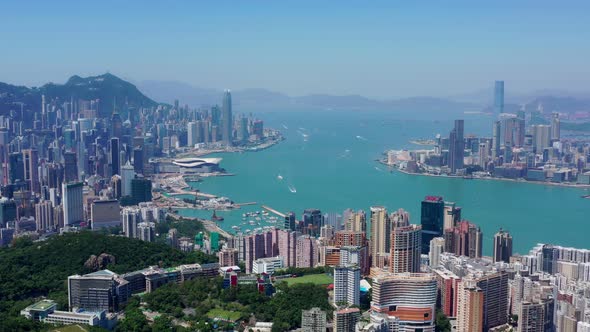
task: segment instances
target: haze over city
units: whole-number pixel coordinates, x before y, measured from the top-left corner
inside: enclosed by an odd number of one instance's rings
[[[457,1],[440,3],[420,2],[403,3],[384,1],[369,2],[301,1],[296,2],[236,1],[154,3],[147,6],[141,1],[103,1],[99,2],[40,1],[36,3],[14,1],[4,3],[0,15],[0,25],[5,32],[0,60],[1,81],[37,87],[47,82],[63,83],[72,75],[88,76],[110,72],[134,82],[148,80],[185,82],[196,87],[223,89],[264,88],[293,96],[320,93],[340,95],[355,94],[379,98],[393,98],[415,96],[454,96],[490,88],[493,81],[499,79],[509,82],[511,93],[528,93],[537,90],[563,90],[575,93],[590,91],[590,47],[587,42],[590,36],[589,4],[585,2],[525,1],[501,1],[485,2]]]

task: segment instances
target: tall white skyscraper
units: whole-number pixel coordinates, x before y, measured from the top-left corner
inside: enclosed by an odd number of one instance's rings
[[[131,238],[138,237],[138,224],[142,221],[141,214],[141,210],[135,207],[125,207],[121,212],[122,229],[126,237]]]
[[[354,305],[358,306],[360,303],[360,268],[357,266],[337,266],[334,271],[334,303],[337,304],[345,303],[348,305]]]
[[[79,182],[72,183],[62,183],[62,189],[64,216],[64,225],[69,225],[80,222],[84,220],[83,195],[83,183]]]
[[[433,268],[437,267],[440,263],[440,256],[443,251],[445,246],[445,242],[444,238],[440,237],[435,237],[437,238],[433,238],[430,242],[429,261],[429,263],[431,268]]]
[[[198,140],[197,131],[198,133],[197,126],[197,122],[189,122],[187,125],[187,142],[189,147],[194,147]]]

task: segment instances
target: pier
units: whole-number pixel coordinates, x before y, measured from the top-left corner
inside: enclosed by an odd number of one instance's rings
[[[270,207],[263,205],[262,206],[263,209],[275,214],[283,218],[285,218],[286,215],[285,214],[278,211]]]
[[[234,206],[239,207],[244,206],[255,205],[258,203],[256,202],[247,202],[245,203],[238,203],[234,204]]]

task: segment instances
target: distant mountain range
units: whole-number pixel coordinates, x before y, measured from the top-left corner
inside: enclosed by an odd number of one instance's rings
[[[0,83],[0,114],[4,114],[10,110],[20,110],[20,103],[25,103],[24,109],[28,109],[37,110],[41,109],[41,95],[45,95],[47,101],[56,98],[63,102],[71,100],[72,98],[77,99],[92,100],[99,99],[99,105],[98,109],[100,116],[107,116],[112,113],[114,104],[119,109],[124,109],[128,107],[147,107],[156,106],[158,103],[146,96],[137,89],[136,86],[111,74],[107,73],[102,75],[83,78],[79,76],[73,76],[64,84],[48,83],[40,87],[30,88],[22,86],[16,86],[4,83]]]
[[[470,102],[458,102],[448,99],[428,97],[416,97],[391,100],[380,100],[372,99],[358,95],[349,95],[339,96],[324,94],[314,94],[294,97],[264,89],[255,89],[232,90],[232,100],[234,104],[243,108],[268,107],[293,109],[318,108],[326,110],[333,109],[362,110],[389,110],[393,111],[402,110],[436,111],[445,112],[462,112],[468,110],[478,110],[482,107]],[[222,90],[194,87],[186,83],[171,81],[144,81],[137,84],[140,90],[158,100],[168,103],[173,103],[176,98],[182,105],[187,104],[194,107],[205,105],[217,104],[221,102]]]
[[[73,76],[64,84],[49,83],[39,87],[31,88],[0,83],[0,114],[5,114],[11,110],[20,110],[20,103],[24,103],[24,109],[37,110],[41,108],[41,95],[45,94],[48,100],[56,98],[61,101],[68,101],[72,98],[89,100],[99,99],[99,115],[109,117],[115,104],[118,109],[155,106],[159,103],[173,104],[175,100],[179,100],[180,104],[196,107],[221,103],[222,91],[217,89],[195,87],[183,82],[169,81],[143,81],[135,85],[107,72],[107,74],[88,77]],[[235,106],[245,111],[263,108],[300,110],[312,108],[322,110],[375,110],[409,112],[428,112],[432,114],[456,114],[468,111],[478,111],[491,112],[491,97],[484,97],[489,91],[482,91],[447,98],[417,97],[387,100],[378,100],[356,95],[339,96],[324,94],[313,94],[295,97],[263,89],[232,90],[232,100]],[[511,97],[504,109],[508,112],[516,112],[524,103],[530,111],[541,104],[546,112],[556,111],[567,113],[590,111],[590,98],[582,94],[568,96],[563,92],[557,92],[553,95],[543,95],[544,91],[537,95]]]

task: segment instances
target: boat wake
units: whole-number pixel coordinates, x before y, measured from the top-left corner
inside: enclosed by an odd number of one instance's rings
[[[288,130],[288,127],[284,124],[282,124],[282,127],[287,130]]]
[[[355,137],[360,140],[367,141],[367,139],[362,136],[358,135]]]
[[[296,193],[297,191],[295,187],[291,185],[289,185],[288,188],[291,193]]]

